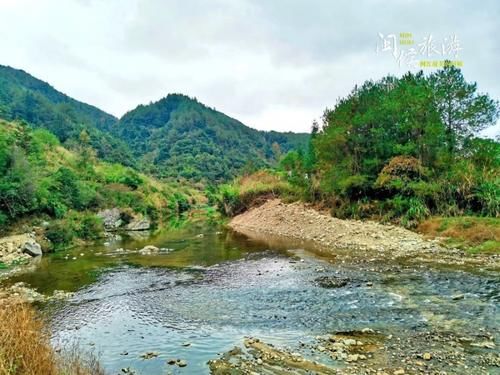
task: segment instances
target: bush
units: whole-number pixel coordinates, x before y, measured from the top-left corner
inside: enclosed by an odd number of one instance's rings
[[[485,182],[481,184],[475,188],[474,193],[475,198],[477,201],[479,206],[478,209],[482,215],[487,216],[500,217],[500,181],[497,181],[497,183],[491,182]]]
[[[125,185],[135,190],[144,183],[143,178],[135,171],[130,168],[124,166],[119,164],[105,164],[100,168],[101,172],[101,177],[105,183],[117,183]]]
[[[104,229],[102,221],[100,218],[93,214],[83,214],[79,219],[76,230],[76,233],[78,237],[86,240],[90,240],[100,238]]]
[[[170,211],[176,215],[180,215],[185,212],[189,210],[190,206],[190,204],[186,196],[183,194],[176,192],[169,198],[168,203],[168,207]]]
[[[51,223],[48,227],[45,236],[51,241],[53,250],[61,250],[71,245],[75,239],[92,240],[100,238],[104,230],[102,220],[93,213],[83,213],[72,211],[67,214],[64,219],[56,220]]]
[[[418,159],[408,156],[396,156],[391,159],[383,168],[378,175],[375,183],[375,187],[389,191],[398,192],[403,192],[407,194],[411,192],[408,188],[408,184],[421,180],[424,175],[424,169]]]
[[[121,183],[130,187],[133,189],[137,189],[138,187],[144,183],[144,181],[140,176],[139,174],[134,171],[130,169],[127,169],[126,173],[122,176],[119,178],[117,182]]]
[[[51,223],[47,229],[45,234],[47,238],[51,241],[53,250],[59,250],[64,248],[70,245],[74,239],[75,235],[74,227],[68,222],[64,220],[56,220]]]
[[[345,178],[339,181],[338,184],[341,194],[351,199],[357,199],[367,194],[370,189],[370,183],[367,176],[359,175],[354,175]]]
[[[218,208],[221,213],[227,216],[232,216],[238,213],[242,208],[242,204],[240,198],[239,189],[235,186],[224,184],[219,187],[219,192],[220,196],[218,204]]]
[[[414,227],[421,221],[426,218],[430,215],[430,211],[422,200],[418,198],[412,197],[410,198],[399,195],[397,195],[390,201],[392,208],[391,214],[395,217],[400,217],[400,221],[402,225],[408,228]]]

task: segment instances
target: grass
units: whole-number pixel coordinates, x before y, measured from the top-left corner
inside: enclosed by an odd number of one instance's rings
[[[421,223],[418,228],[419,232],[432,237],[446,237],[445,243],[450,246],[457,247],[466,250],[471,253],[487,253],[496,254],[500,253],[500,218],[477,217],[467,216],[462,217],[433,217]]]
[[[227,184],[219,186],[219,192],[218,203],[219,211],[228,216],[234,216],[254,206],[257,206],[270,199],[279,197],[285,201],[292,201],[300,199],[300,190],[290,184],[277,174],[269,171],[262,170],[252,174],[243,176],[237,179],[231,184]]]
[[[239,178],[236,183],[241,200],[245,202],[251,202],[260,197],[280,197],[284,199],[296,200],[299,199],[300,195],[298,188],[294,187],[279,175],[262,170],[252,174]]]
[[[94,356],[81,354],[77,347],[62,351],[60,354],[54,352],[50,344],[50,336],[44,322],[30,305],[18,303],[3,303],[0,307],[0,375],[103,375],[104,373]]]

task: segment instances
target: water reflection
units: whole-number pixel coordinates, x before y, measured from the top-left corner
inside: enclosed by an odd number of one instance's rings
[[[170,366],[165,362],[170,358],[187,359],[188,367],[175,370],[186,373],[208,373],[207,361],[241,343],[243,336],[256,336],[269,342],[299,350],[298,341],[308,342],[318,334],[369,327],[400,335],[405,332],[439,328],[467,334],[483,329],[498,333],[498,279],[454,271],[430,270],[388,265],[384,268],[367,269],[357,265],[337,264],[302,251],[286,251],[298,245],[278,242],[253,241],[223,230],[216,226],[190,225],[174,230],[165,231],[147,239],[127,238],[120,242],[74,250],[46,257],[35,272],[23,275],[12,281],[25,281],[44,292],[60,289],[77,292],[69,301],[50,304],[44,308],[51,316],[55,344],[75,340],[101,353],[102,362],[113,374],[129,366],[145,374],[164,374]],[[319,275],[340,277],[350,280],[345,287],[334,289],[321,288],[315,281]],[[152,245],[173,250],[155,255],[142,255],[135,251],[146,245]],[[159,357],[145,361],[139,357],[147,351],[159,352]],[[462,293],[465,297],[457,301],[450,296]],[[131,251],[116,251],[121,248]]]

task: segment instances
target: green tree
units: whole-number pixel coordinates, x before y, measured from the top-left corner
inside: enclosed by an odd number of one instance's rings
[[[453,154],[458,148],[459,150],[465,141],[481,130],[495,123],[498,118],[500,109],[499,104],[486,94],[481,94],[477,93],[477,83],[467,83],[460,70],[451,64],[447,64],[444,68],[438,71],[430,76],[430,81],[433,87],[435,104],[440,114],[442,122],[445,125],[449,152]]]

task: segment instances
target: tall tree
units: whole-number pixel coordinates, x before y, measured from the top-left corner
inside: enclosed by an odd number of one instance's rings
[[[462,74],[461,70],[448,63],[443,69],[439,70],[430,76],[430,81],[433,87],[435,104],[437,109],[440,113],[441,119],[446,128],[447,142],[449,152],[453,154],[462,146],[463,142],[471,137],[479,131],[495,123],[498,118],[500,109],[498,102],[492,99],[486,94],[481,94],[477,93],[477,83],[467,83]]]

